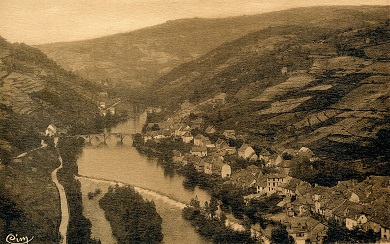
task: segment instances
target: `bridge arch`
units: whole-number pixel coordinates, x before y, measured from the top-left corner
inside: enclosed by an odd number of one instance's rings
[[[124,139],[126,142],[127,143],[133,144],[133,138],[132,134],[127,134],[117,133],[116,135],[117,141],[117,143],[122,143],[120,144],[124,143]]]
[[[93,135],[91,136],[90,137],[90,143],[93,144],[94,144],[95,141],[98,145],[99,144],[102,142],[102,138],[99,137],[99,135]],[[103,141],[105,141],[104,138]]]

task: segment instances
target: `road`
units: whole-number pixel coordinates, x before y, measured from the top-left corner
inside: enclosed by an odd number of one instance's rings
[[[61,157],[59,153],[58,154],[58,158],[60,162],[60,166],[53,171],[51,175],[52,176],[52,180],[55,184],[59,192],[60,197],[61,215],[61,222],[59,228],[60,240],[59,244],[67,244],[67,233],[69,221],[69,211],[67,199],[66,194],[64,188],[59,182],[57,177],[57,173],[63,166],[63,162]],[[57,151],[58,153],[58,148]]]

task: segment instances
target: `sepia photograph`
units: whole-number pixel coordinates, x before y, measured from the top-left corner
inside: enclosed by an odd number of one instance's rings
[[[319,244],[390,243],[390,0],[94,0],[0,0],[0,244],[135,244],[139,243],[190,244]]]

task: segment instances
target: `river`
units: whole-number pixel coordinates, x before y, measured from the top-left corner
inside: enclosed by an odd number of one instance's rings
[[[88,146],[84,147],[82,156],[78,159],[79,174],[93,179],[84,178],[79,180],[82,185],[84,214],[92,221],[92,238],[101,239],[102,243],[106,243],[110,244],[115,243],[115,238],[112,237],[111,229],[104,217],[104,213],[99,207],[97,202],[100,197],[91,201],[85,196],[88,192],[98,188],[105,192],[108,185],[108,181],[114,181],[135,186],[144,198],[155,202],[157,211],[161,216],[163,220],[162,229],[164,236],[164,243],[208,243],[208,241],[201,237],[191,225],[181,217],[181,211],[185,203],[189,203],[190,199],[196,197],[202,202],[210,200],[210,194],[196,187],[193,191],[185,189],[182,185],[184,177],[176,174],[169,174],[165,172],[163,167],[158,164],[156,159],[149,158],[139,153],[131,144],[131,139],[125,137],[123,145],[117,145],[116,138],[108,139],[107,145],[98,147]],[[146,120],[146,113],[142,113],[139,117],[133,118],[111,129],[112,133],[139,133]],[[94,179],[102,179],[107,181],[98,181]]]

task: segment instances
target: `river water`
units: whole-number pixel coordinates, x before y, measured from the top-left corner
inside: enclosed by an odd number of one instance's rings
[[[203,239],[189,223],[181,217],[181,210],[190,199],[196,197],[202,202],[209,201],[210,195],[206,192],[197,188],[193,191],[185,189],[182,185],[184,177],[178,175],[165,172],[163,167],[158,164],[156,159],[149,158],[139,153],[135,148],[131,146],[131,139],[125,137],[122,145],[117,145],[116,138],[107,139],[107,145],[98,147],[89,146],[84,147],[82,156],[78,159],[79,175],[97,179],[120,182],[134,186],[141,194],[144,198],[155,202],[157,211],[161,216],[163,220],[162,229],[164,236],[164,243],[209,243]],[[82,185],[83,197],[83,205],[85,209],[84,213],[87,212],[86,216],[90,218],[92,223],[92,237],[99,239],[104,243],[112,244],[116,241],[112,236],[109,226],[104,218],[103,211],[98,206],[97,202],[88,202],[85,192],[95,188],[101,188],[105,181],[98,181],[84,178],[80,181]],[[139,133],[146,120],[146,112],[138,117],[130,119],[130,120],[111,129],[112,133]],[[103,194],[106,190],[107,189],[103,189]]]

